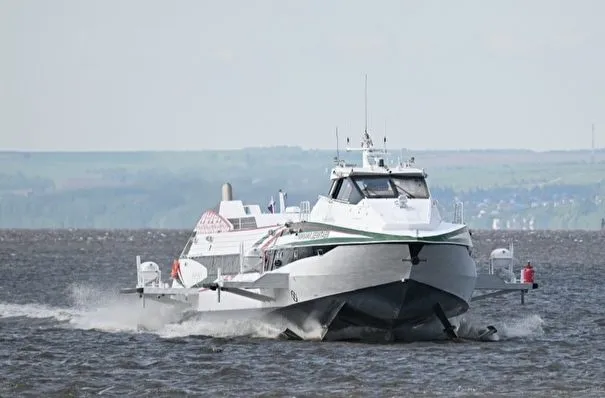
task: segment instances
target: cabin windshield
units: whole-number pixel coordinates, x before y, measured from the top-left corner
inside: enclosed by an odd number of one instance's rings
[[[404,195],[409,198],[427,199],[429,196],[428,188],[424,177],[418,176],[382,176],[352,176],[353,180],[365,198],[395,198]]]

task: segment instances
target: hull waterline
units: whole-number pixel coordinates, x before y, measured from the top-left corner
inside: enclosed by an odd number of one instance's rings
[[[266,315],[269,320],[280,318],[286,321],[290,330],[304,340],[309,336],[329,341],[344,340],[369,341],[412,341],[420,339],[440,338],[444,336],[442,329],[432,327],[437,319],[434,310],[435,304],[439,304],[448,318],[460,315],[468,310],[469,304],[464,300],[451,294],[416,281],[409,280],[404,282],[400,281],[317,299],[275,310]]]

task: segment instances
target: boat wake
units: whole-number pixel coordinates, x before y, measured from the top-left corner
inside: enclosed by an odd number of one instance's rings
[[[148,301],[144,309],[138,297],[120,295],[116,292],[109,292],[87,285],[75,284],[70,287],[69,297],[72,305],[65,307],[57,307],[34,303],[24,304],[0,303],[0,318],[26,318],[50,321],[52,327],[60,326],[82,330],[96,330],[112,333],[151,333],[163,338],[175,338],[193,336],[203,336],[219,338],[244,337],[278,339],[284,330],[292,326],[278,320],[270,322],[253,319],[240,319],[222,318],[214,316],[211,321],[202,313],[180,311],[171,306]],[[493,324],[498,330],[493,341],[535,337],[544,334],[543,327],[544,322],[539,315],[533,314]],[[481,340],[480,336],[486,330],[484,321],[464,317],[452,320],[460,338],[467,340]],[[305,333],[304,339],[320,341],[322,332],[319,322],[309,319],[303,330],[296,333]],[[434,324],[435,332],[439,333],[440,324]],[[418,335],[420,340],[432,340],[429,334],[425,339]]]
[[[46,320],[51,328],[58,326],[82,330],[96,330],[112,333],[152,333],[165,338],[193,336],[224,337],[240,337],[277,338],[282,330],[259,321],[248,319],[239,320],[231,319],[213,319],[212,322],[204,319],[203,315],[195,312],[184,312],[169,305],[161,304],[148,300],[144,308],[138,297],[120,295],[116,292],[107,291],[83,284],[73,284],[69,290],[70,306],[60,307],[36,303],[19,304],[15,303],[0,303],[0,318],[21,318]]]
[[[491,324],[498,330],[489,341],[501,341],[541,336],[545,333],[543,327],[544,323],[543,319],[537,314],[530,314],[517,318],[512,318],[506,321]],[[464,317],[459,320],[457,332],[460,338],[470,340],[484,340],[480,337],[485,333],[487,323],[481,320]]]
[[[20,318],[41,319],[52,318],[56,321],[62,322],[69,321],[73,315],[73,310],[65,308],[60,308],[48,306],[41,304],[24,304],[4,303],[0,303],[0,318]]]
[[[274,325],[259,320],[251,319],[245,319],[215,318],[208,320],[201,314],[185,319],[175,323],[168,323],[152,332],[163,338],[174,338],[194,336],[202,336],[218,338],[246,337],[255,338],[266,338],[270,339],[277,338],[281,330]]]

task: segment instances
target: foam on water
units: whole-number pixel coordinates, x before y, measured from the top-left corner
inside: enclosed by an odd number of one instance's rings
[[[517,318],[513,318],[501,323],[498,322],[490,324],[497,328],[497,332],[490,341],[497,341],[540,336],[544,334],[543,326],[544,322],[542,318],[536,314],[530,314],[521,316]],[[473,319],[466,316],[451,322],[458,326],[457,331],[458,335],[462,338],[473,340],[479,340],[479,337],[489,324],[479,319]],[[472,308],[469,313],[472,315]]]
[[[166,324],[155,331],[160,337],[169,338],[195,336],[203,336],[223,338],[230,337],[277,338],[282,330],[275,326],[258,320],[250,319],[214,319],[211,321],[203,319],[203,315],[199,315],[201,316],[188,319],[182,322]]]
[[[72,309],[64,308],[57,308],[36,303],[28,304],[0,303],[0,318],[22,317],[42,319],[49,318],[53,318],[58,321],[69,321],[73,316],[74,311]]]
[[[75,329],[90,330],[98,330],[106,332],[148,332],[167,338],[192,336],[231,337],[247,336],[265,338],[276,338],[282,330],[275,326],[254,319],[221,319],[205,320],[203,314],[191,314],[169,305],[147,300],[144,308],[139,297],[121,296],[112,291],[106,291],[86,284],[72,284],[68,292],[73,306],[66,308],[49,306],[38,304],[24,304],[0,303],[0,317],[50,318]]]
[[[144,309],[139,298],[135,296],[121,296],[117,292],[104,290],[87,284],[75,283],[68,289],[71,306],[67,308],[55,307],[38,304],[24,304],[0,303],[0,317],[52,318],[59,322],[75,329],[138,333],[142,331],[155,334],[164,338],[170,338],[191,336],[226,337],[236,337],[277,338],[286,327],[294,327],[278,320],[271,323],[255,319],[235,319],[214,317],[210,320],[202,314],[183,311],[170,305],[162,304],[147,299]],[[494,341],[542,335],[544,322],[540,316],[533,314],[507,320],[501,324],[495,323],[498,333],[491,339]],[[467,317],[452,318],[452,324],[457,327],[457,333],[462,338],[470,340],[478,340],[488,323]],[[301,330],[296,327],[296,333],[307,339],[320,339],[322,330],[318,321],[310,318]],[[440,323],[436,322],[430,330],[434,330],[433,336],[440,336],[442,327]]]
[[[544,335],[543,324],[544,326],[544,321],[538,314],[530,314],[517,319],[513,319],[505,323],[498,329],[503,337],[508,339],[539,336]]]
[[[69,290],[69,294],[72,305],[68,307],[57,307],[33,303],[20,304],[10,303],[0,303],[0,317],[7,318],[11,317],[44,318],[54,319],[60,323],[76,329],[89,330],[94,329],[109,332],[134,332],[138,330],[140,318],[147,320],[155,327],[160,327],[168,322],[178,320],[178,315],[170,308],[166,308],[149,306],[142,308],[141,304],[131,299],[84,284],[72,284]]]

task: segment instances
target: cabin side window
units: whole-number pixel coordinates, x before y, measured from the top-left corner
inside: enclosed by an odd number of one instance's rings
[[[331,198],[336,198],[336,194],[342,182],[342,179],[337,179],[339,180],[333,180],[330,188],[328,196]]]
[[[334,193],[335,196],[331,196],[334,198],[341,201],[347,202],[351,204],[356,204],[364,198],[359,191],[350,178],[346,178],[341,180],[339,185]]]
[[[351,193],[353,189],[353,187],[351,183],[348,179],[343,179],[337,194],[336,199],[343,201],[348,201],[348,198]]]
[[[252,217],[234,218],[229,218],[228,221],[233,225],[234,229],[234,230],[238,230],[253,229],[257,228],[256,218],[253,215]]]

